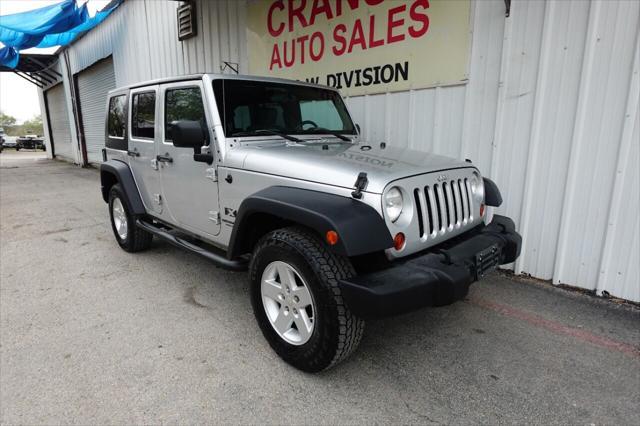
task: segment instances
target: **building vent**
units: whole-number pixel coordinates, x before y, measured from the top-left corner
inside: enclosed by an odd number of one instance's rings
[[[177,8],[177,15],[178,37],[180,41],[193,37],[197,34],[196,19],[196,15],[195,4],[191,2],[186,2]]]

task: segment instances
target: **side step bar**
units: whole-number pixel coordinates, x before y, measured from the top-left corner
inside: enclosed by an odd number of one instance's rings
[[[227,258],[222,254],[209,250],[187,241],[168,232],[167,231],[140,219],[136,219],[136,225],[139,227],[168,242],[173,245],[187,250],[202,256],[213,262],[218,266],[228,270],[241,271],[247,270],[248,266],[248,260],[231,260]]]

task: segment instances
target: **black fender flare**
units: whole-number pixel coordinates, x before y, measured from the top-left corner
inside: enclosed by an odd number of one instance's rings
[[[103,200],[108,203],[109,199],[109,191],[114,179],[118,182],[128,199],[129,204],[134,215],[144,215],[146,211],[133,177],[131,170],[127,164],[118,160],[109,160],[100,164],[101,187]]]
[[[281,186],[272,186],[257,192],[243,200],[238,210],[231,236],[228,254],[230,259],[252,251],[248,244],[251,239],[251,220],[255,214],[265,213],[287,221],[305,226],[316,231],[323,240],[330,229],[336,231],[339,237],[338,243],[331,247],[336,253],[347,256],[355,256],[380,251],[393,246],[393,240],[383,218],[373,207],[352,198],[305,189]]]
[[[502,204],[503,200],[499,189],[497,185],[489,178],[483,177],[484,188],[485,192],[485,203],[490,206],[498,207]]]

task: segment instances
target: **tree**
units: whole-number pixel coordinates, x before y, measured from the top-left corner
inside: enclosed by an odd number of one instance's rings
[[[36,115],[30,120],[25,121],[22,126],[24,134],[32,134],[43,135],[43,125],[41,115]]]
[[[5,114],[2,112],[0,112],[0,126],[4,127],[5,126],[11,126],[15,124],[16,123],[16,119],[12,116]]]

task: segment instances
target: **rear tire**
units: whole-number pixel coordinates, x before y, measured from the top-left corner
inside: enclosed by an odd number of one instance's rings
[[[145,250],[150,247],[153,235],[150,233],[136,226],[134,217],[131,212],[132,210],[129,205],[128,200],[118,183],[111,187],[109,194],[109,209],[112,228],[115,237],[121,248],[128,252],[137,252]]]
[[[256,245],[249,268],[251,299],[255,316],[264,336],[270,345],[281,358],[296,368],[308,372],[318,372],[334,366],[349,356],[357,347],[361,340],[364,330],[365,322],[350,312],[343,299],[338,283],[340,279],[352,276],[356,273],[348,258],[336,255],[314,234],[304,228],[292,227],[273,231],[263,237]],[[278,332],[277,317],[274,321],[274,309],[276,298],[270,300],[263,289],[263,278],[267,277],[274,264],[279,266],[284,265],[296,275],[294,287],[298,289],[306,287],[311,294],[312,311],[308,311],[307,319],[312,316],[313,321],[312,330],[307,338],[296,340],[296,329],[300,328],[295,320],[291,318],[293,330],[288,332],[295,338],[287,338],[287,333]],[[282,300],[280,305],[281,313],[297,307],[285,293],[276,297]],[[277,273],[273,280],[283,282]]]

